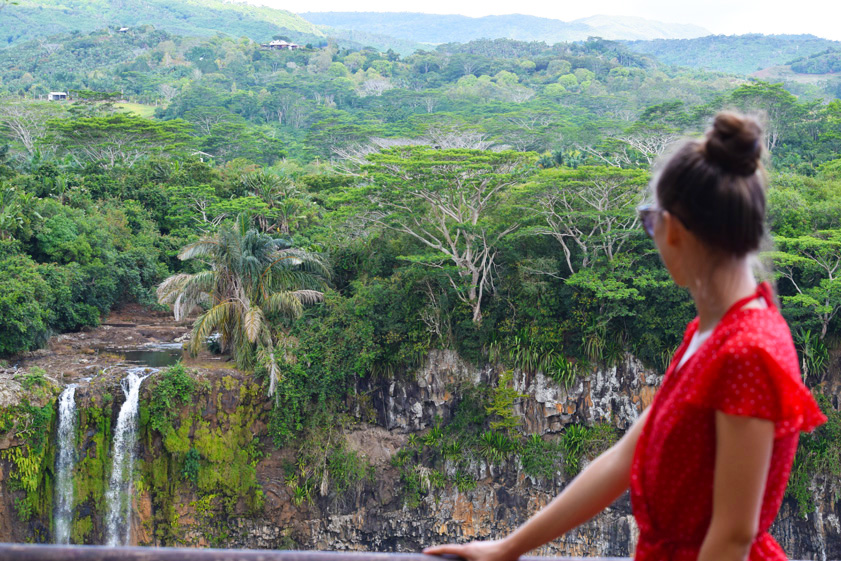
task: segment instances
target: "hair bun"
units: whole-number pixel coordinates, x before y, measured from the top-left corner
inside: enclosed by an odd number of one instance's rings
[[[762,154],[762,128],[755,119],[728,112],[722,112],[716,116],[712,128],[707,134],[705,145],[705,150],[707,158],[710,163],[718,166],[725,172],[742,176],[752,176],[759,167]]]

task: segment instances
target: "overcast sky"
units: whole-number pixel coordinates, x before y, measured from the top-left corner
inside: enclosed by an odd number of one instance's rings
[[[314,11],[405,11],[444,14],[460,14],[473,17],[519,13],[559,19],[567,21],[595,15],[632,15],[665,22],[697,24],[717,34],[763,33],[768,34],[788,33],[792,34],[809,33],[825,38],[841,40],[841,0],[586,0],[519,0],[515,2],[498,0],[464,1],[442,0],[422,0],[396,2],[392,0],[306,0],[302,3],[288,0],[248,0],[254,3],[259,3],[295,12]]]

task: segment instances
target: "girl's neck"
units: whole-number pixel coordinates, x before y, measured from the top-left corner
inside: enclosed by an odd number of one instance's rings
[[[755,293],[757,289],[757,284],[746,257],[722,263],[708,274],[696,276],[694,282],[690,283],[689,289],[695,303],[699,318],[698,331],[702,332],[713,328],[721,319],[730,307],[738,301]]]

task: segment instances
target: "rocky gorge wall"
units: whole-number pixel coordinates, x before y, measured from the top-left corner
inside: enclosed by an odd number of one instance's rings
[[[277,450],[268,438],[272,403],[252,377],[224,368],[198,368],[188,373],[195,384],[188,401],[172,400],[172,418],[162,419],[152,405],[156,373],[142,386],[140,401],[140,441],[134,477],[132,544],[337,550],[414,551],[436,543],[498,537],[510,532],[554,497],[572,477],[558,464],[538,477],[527,472],[524,455],[510,454],[498,461],[477,454],[468,461],[444,454],[433,462],[434,436],[456,419],[468,388],[498,387],[503,370],[494,367],[476,368],[449,351],[434,351],[412,378],[361,380],[346,407],[353,414],[307,451],[293,445]],[[512,372],[512,389],[524,396],[513,400],[513,412],[520,423],[519,432],[551,446],[572,426],[606,424],[622,433],[650,402],[661,378],[628,355],[623,363],[608,369],[596,369],[566,389],[538,373]],[[108,483],[111,432],[123,399],[119,386],[122,370],[114,366],[77,388],[78,422],[72,543],[103,544],[104,493]],[[787,498],[772,531],[792,559],[841,559],[841,506],[837,501],[839,482],[819,479],[813,482],[814,511],[802,516],[796,502]],[[637,538],[628,493],[590,522],[541,549],[538,553],[577,556],[631,556]],[[0,541],[50,541],[52,529],[50,505],[53,451],[45,453],[40,495],[42,508],[23,523],[14,505],[27,491],[12,483],[16,466],[8,453],[22,442],[0,437]],[[24,400],[27,393],[12,374],[4,374],[0,406],[7,409]],[[39,404],[52,408],[63,381],[48,375],[51,387]],[[55,433],[54,418],[47,430]]]

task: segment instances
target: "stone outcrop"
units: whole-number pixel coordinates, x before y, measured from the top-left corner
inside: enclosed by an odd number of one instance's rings
[[[470,464],[469,471],[477,486],[461,492],[452,482],[456,468],[445,464],[448,484],[424,496],[416,506],[408,507],[397,467],[389,461],[412,437],[452,418],[462,388],[478,384],[496,385],[501,370],[490,366],[476,368],[449,351],[434,351],[412,379],[361,381],[356,393],[371,395],[371,414],[343,434],[348,448],[366,456],[374,469],[374,477],[342,493],[314,493],[311,500],[296,504],[292,487],[286,481],[297,450],[273,448],[266,433],[271,405],[250,378],[231,370],[199,369],[195,375],[204,389],[179,412],[180,422],[193,424],[180,438],[188,439],[187,448],[142,428],[139,455],[140,488],[136,489],[133,541],[143,545],[188,545],[226,547],[398,551],[414,551],[436,543],[498,537],[508,533],[556,496],[569,481],[560,468],[551,478],[530,478],[516,459],[497,465],[477,460]],[[650,402],[662,378],[628,355],[619,366],[594,370],[565,389],[539,373],[514,372],[514,389],[528,396],[514,403],[524,432],[558,440],[570,423],[608,422],[621,431],[627,428]],[[246,498],[230,501],[223,514],[217,502],[204,504],[196,487],[184,482],[173,458],[181,458],[203,430],[222,437],[257,438],[263,455],[253,465],[261,503],[257,509]],[[93,460],[109,453],[107,424],[114,422],[121,398],[118,369],[79,388],[79,409],[86,411],[80,431],[80,456],[92,459],[79,485],[89,486],[87,499],[76,508],[75,521],[86,520],[90,527],[83,535],[85,543],[102,543],[102,516],[97,477],[104,479]],[[818,480],[813,487],[816,510],[803,517],[794,501],[787,499],[772,531],[792,559],[841,559],[841,506],[837,501],[839,481]],[[538,553],[577,556],[631,556],[637,534],[627,494],[590,522],[541,549]],[[49,517],[23,523],[16,520],[13,504],[22,492],[9,489],[10,463],[0,460],[0,542],[49,539]],[[0,389],[0,398],[8,406],[21,398],[22,389],[10,383]],[[149,398],[149,387],[141,393],[141,407]]]

